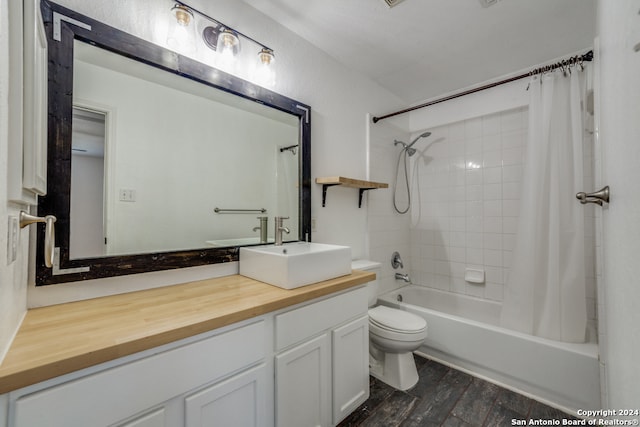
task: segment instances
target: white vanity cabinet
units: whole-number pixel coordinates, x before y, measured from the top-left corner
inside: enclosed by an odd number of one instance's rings
[[[200,427],[216,425],[237,427],[334,426],[369,397],[367,292],[365,287],[357,287],[315,299],[175,342],[120,358],[0,395],[0,427]]]
[[[369,397],[367,292],[366,288],[360,288],[310,304],[276,315],[275,319],[276,337],[275,377],[276,397],[276,426],[281,427],[303,427],[336,425]]]
[[[234,423],[239,426],[269,426],[273,423],[263,422],[273,414],[266,409],[274,404],[269,401],[273,384],[269,372],[272,368],[270,346],[267,341],[273,332],[268,320],[260,319],[239,327],[217,330],[178,346],[166,346],[146,352],[135,360],[119,360],[86,370],[9,393],[9,427],[81,427],[92,426],[160,427],[187,425],[192,426],[208,425],[202,420],[218,414],[228,417],[230,412],[255,411],[254,422]]]

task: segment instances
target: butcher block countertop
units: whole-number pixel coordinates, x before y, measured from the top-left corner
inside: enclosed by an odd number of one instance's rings
[[[236,275],[87,300],[29,310],[0,368],[0,394],[85,368],[189,337],[363,284],[375,279],[375,273],[353,270],[352,274],[291,290],[282,289],[240,275]]]

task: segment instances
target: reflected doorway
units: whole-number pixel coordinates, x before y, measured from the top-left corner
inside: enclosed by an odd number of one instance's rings
[[[73,107],[72,134],[72,144],[70,212],[70,259],[97,257],[105,256],[107,242],[104,215],[105,135],[106,114],[83,108]]]

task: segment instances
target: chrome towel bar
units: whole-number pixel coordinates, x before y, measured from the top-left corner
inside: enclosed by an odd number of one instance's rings
[[[267,209],[263,208],[255,209],[224,209],[216,207],[214,210],[215,213],[253,213],[251,212],[267,213]]]

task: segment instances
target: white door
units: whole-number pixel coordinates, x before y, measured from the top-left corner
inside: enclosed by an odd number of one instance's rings
[[[328,426],[330,422],[330,395],[331,369],[328,334],[323,334],[276,356],[276,426],[281,427],[317,427]]]
[[[638,326],[640,322],[640,281],[637,268],[640,252],[640,77],[640,0],[607,1],[599,0],[597,14],[599,37],[600,93],[596,92],[596,99],[600,94],[600,101],[596,103],[596,112],[599,119],[598,134],[602,150],[603,179],[600,184],[610,186],[611,197],[610,204],[603,209],[602,247],[603,251],[602,291],[600,295],[604,301],[597,301],[605,309],[600,311],[600,324],[603,331],[601,344],[605,390],[603,408],[637,408],[640,394],[640,371],[637,366],[640,343],[638,336]]]

